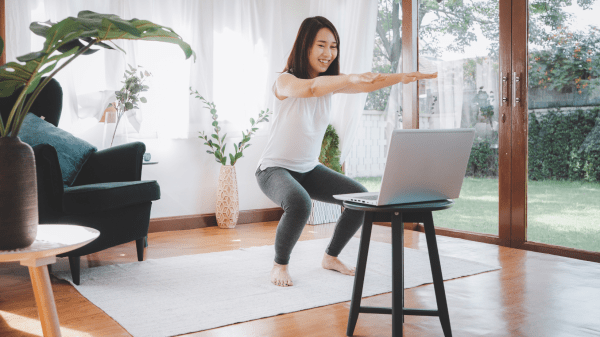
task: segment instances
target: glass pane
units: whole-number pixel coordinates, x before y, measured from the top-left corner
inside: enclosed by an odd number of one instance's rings
[[[401,95],[398,86],[388,87],[368,94],[360,124],[351,152],[345,162],[345,174],[359,181],[370,191],[379,191],[387,154],[387,148],[391,133],[396,127],[401,126],[400,115],[400,103],[396,98]],[[388,73],[397,72],[400,63],[401,45],[401,20],[402,14],[401,5],[398,0],[379,0],[379,8],[377,22],[379,28],[375,31],[375,41],[372,65],[372,72],[381,73]]]
[[[498,1],[451,1],[419,0],[419,71],[429,73],[438,72],[438,79],[419,82],[419,129],[432,129],[474,128],[476,132],[475,140],[460,195],[451,209],[433,213],[436,226],[458,229],[481,233],[498,234],[498,114],[499,106],[497,98],[498,88],[498,54],[499,38]]]
[[[556,245],[593,251],[600,251],[600,51],[600,32],[596,18],[600,12],[600,2],[592,0],[579,2],[561,1],[530,5],[528,93],[529,131],[528,138],[528,240]]]

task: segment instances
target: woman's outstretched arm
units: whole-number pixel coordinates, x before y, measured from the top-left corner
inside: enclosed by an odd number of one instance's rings
[[[378,90],[382,88],[397,84],[401,82],[405,84],[419,80],[430,79],[437,78],[437,73],[429,74],[423,74],[419,72],[412,72],[410,73],[380,74],[377,74],[384,78],[380,81],[373,83],[362,83],[350,84],[333,92],[336,93],[359,93],[370,92]]]
[[[276,80],[276,94],[278,98],[282,100],[288,97],[297,97],[301,98],[310,97],[320,97],[332,92],[336,92],[350,86],[367,85],[373,85],[382,82],[386,78],[381,74],[365,73],[363,74],[356,74],[329,76],[321,76],[311,79],[300,79],[291,74],[283,74]]]

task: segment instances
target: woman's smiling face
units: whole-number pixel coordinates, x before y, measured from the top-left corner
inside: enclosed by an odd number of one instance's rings
[[[325,72],[337,56],[338,51],[337,48],[337,42],[333,33],[327,28],[321,28],[317,34],[314,42],[309,54],[309,62],[310,68],[309,72],[311,78],[315,78],[321,73]]]

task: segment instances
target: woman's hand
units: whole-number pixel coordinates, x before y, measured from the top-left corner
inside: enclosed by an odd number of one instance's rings
[[[418,72],[405,73],[404,76],[401,81],[402,83],[407,84],[415,81],[429,79],[437,78],[437,72],[432,74],[424,74],[417,71]]]
[[[370,92],[399,83],[403,83],[406,84],[420,80],[424,80],[437,78],[437,72],[432,74],[425,74],[418,72],[405,73],[383,74],[372,73],[367,73],[346,75],[348,76],[347,80],[349,84],[342,88],[333,91],[336,93],[348,93],[346,94]]]
[[[368,73],[358,74],[353,74],[349,75],[349,79],[352,84],[371,84],[379,82],[385,80],[385,74],[366,72]]]

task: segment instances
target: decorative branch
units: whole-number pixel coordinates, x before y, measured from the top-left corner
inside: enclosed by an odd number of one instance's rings
[[[234,143],[234,148],[235,152],[225,156],[225,148],[227,144],[223,142],[227,134],[220,137],[219,132],[220,130],[216,106],[213,102],[209,102],[196,91],[193,91],[190,86],[190,94],[201,100],[206,106],[205,108],[210,110],[213,120],[212,124],[215,133],[211,134],[212,138],[218,140],[215,144],[204,131],[200,132],[199,138],[206,140],[204,144],[210,147],[206,152],[215,156],[215,161],[225,166],[229,157],[230,161],[230,165],[234,165],[243,155],[243,150],[250,146],[249,142],[252,136],[258,129],[256,125],[263,122],[268,122],[269,110],[261,111],[256,121],[252,118],[250,118],[251,128],[244,131],[242,131],[242,141],[238,143]]]

